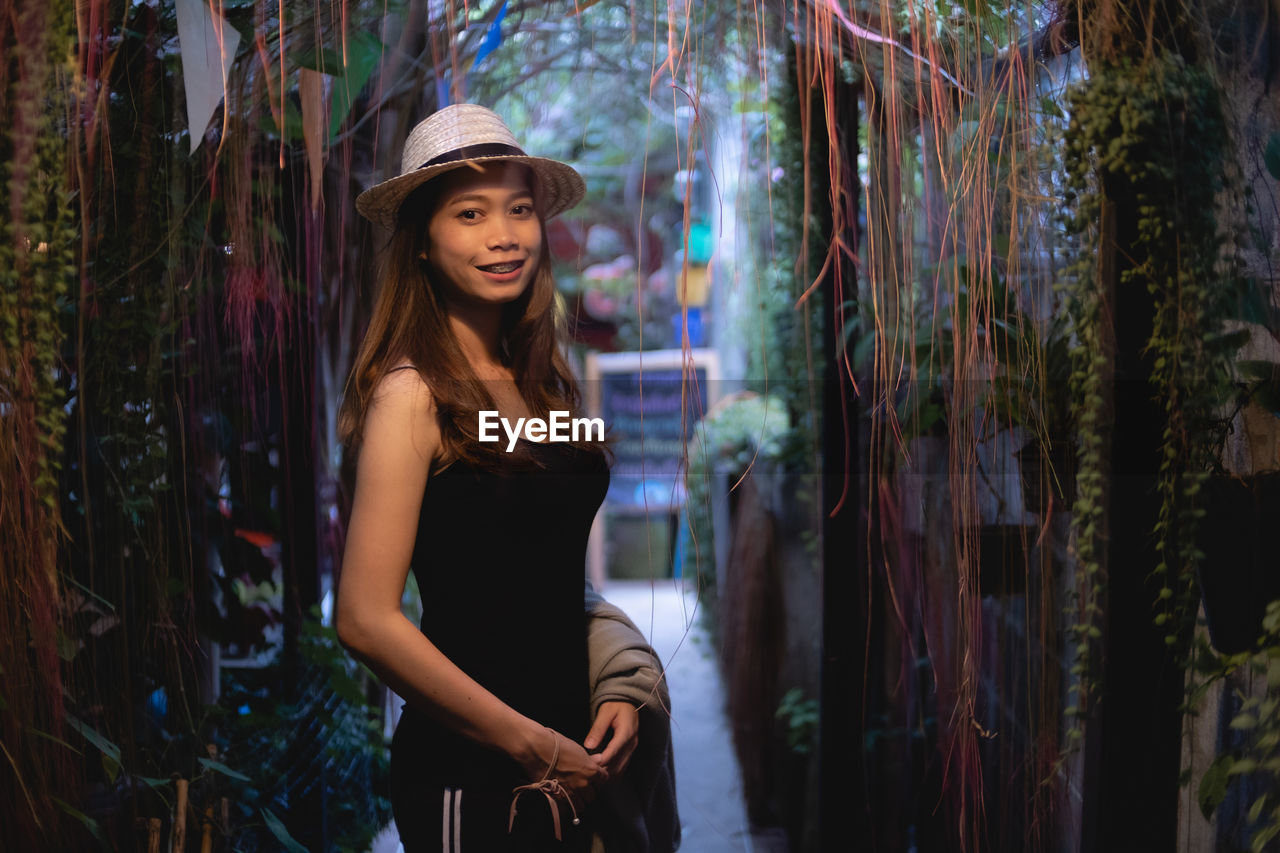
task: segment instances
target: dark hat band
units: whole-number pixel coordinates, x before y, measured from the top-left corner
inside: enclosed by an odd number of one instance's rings
[[[528,156],[519,147],[501,143],[488,143],[466,146],[448,151],[422,164],[419,169],[426,168],[442,164],[486,157],[513,156]]]

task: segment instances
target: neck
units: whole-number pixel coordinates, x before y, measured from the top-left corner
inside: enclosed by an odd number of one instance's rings
[[[501,342],[502,306],[471,306],[450,304],[447,310],[451,328],[464,356],[475,368],[498,367],[502,365]]]

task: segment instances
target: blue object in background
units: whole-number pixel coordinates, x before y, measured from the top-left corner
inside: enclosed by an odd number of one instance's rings
[[[487,31],[484,38],[478,48],[471,70],[474,70],[478,64],[500,45],[502,40],[501,25],[506,15],[508,2],[504,2],[497,15]]]
[[[705,329],[703,321],[703,308],[690,306],[687,310],[688,314],[688,331],[691,348],[699,348],[705,346]],[[677,346],[681,346],[683,330],[684,319],[681,313],[677,312],[672,319],[674,338]]]
[[[451,69],[445,69],[443,73],[436,78],[437,98],[437,109],[442,109],[451,104]]]
[[[683,566],[685,559],[685,538],[680,534],[688,523],[688,515],[687,504],[682,504],[677,516],[677,520],[673,534],[675,543],[673,552],[672,563],[673,578],[680,580],[683,576]]]
[[[157,725],[163,726],[167,718],[168,702],[167,695],[165,688],[161,687],[153,691],[148,697],[146,705],[147,713]]]
[[[690,264],[707,265],[712,258],[714,247],[714,236],[708,222],[700,221],[690,224],[686,247]]]

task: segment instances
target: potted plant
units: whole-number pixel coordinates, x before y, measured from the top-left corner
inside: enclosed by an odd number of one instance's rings
[[[1198,563],[1197,576],[1211,642],[1218,651],[1227,655],[1253,651],[1262,633],[1262,624],[1267,602],[1280,598],[1280,567],[1274,542],[1274,525],[1280,517],[1280,471],[1248,477],[1214,477],[1206,483],[1204,504],[1208,515],[1199,527],[1198,544],[1203,555]]]
[[[1197,545],[1202,554],[1196,571],[1212,645],[1225,655],[1253,651],[1262,632],[1266,603],[1280,597],[1280,568],[1277,564],[1272,525],[1280,518],[1280,363],[1266,358],[1247,358],[1236,361],[1238,406],[1230,420],[1235,434],[1227,452],[1230,468],[1257,472],[1241,477],[1223,473],[1206,480],[1201,503],[1206,515],[1198,530]],[[1270,350],[1280,350],[1280,339],[1268,331],[1253,335],[1260,342],[1271,341]],[[1245,352],[1255,354],[1260,345],[1250,344],[1245,334]]]

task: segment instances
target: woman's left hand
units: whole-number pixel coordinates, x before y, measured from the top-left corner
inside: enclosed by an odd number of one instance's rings
[[[635,706],[625,701],[611,701],[602,703],[592,727],[583,744],[588,751],[595,749],[604,739],[607,732],[613,731],[606,746],[596,757],[607,770],[611,778],[615,778],[624,771],[638,744],[639,714]]]

